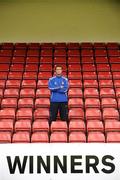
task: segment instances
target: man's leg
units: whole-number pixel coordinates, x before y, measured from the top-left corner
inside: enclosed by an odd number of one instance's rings
[[[59,104],[59,108],[60,116],[61,120],[68,122],[68,103],[66,102],[62,102]]]
[[[58,103],[54,102],[51,102],[50,105],[50,119],[49,123],[51,126],[52,121],[55,121],[57,117],[58,111]]]

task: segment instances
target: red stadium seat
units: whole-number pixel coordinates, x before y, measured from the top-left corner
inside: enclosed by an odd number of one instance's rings
[[[96,68],[94,64],[82,64],[82,70],[83,72],[86,71],[84,72],[89,71],[91,72],[91,71],[95,72],[96,70]]]
[[[48,121],[42,120],[41,121],[37,120],[38,121],[34,121],[32,125],[32,132],[41,132],[39,131],[44,132],[49,132],[49,126]]]
[[[98,84],[97,80],[87,79],[86,81],[85,79],[83,83],[84,87],[85,88],[98,88]]]
[[[15,109],[13,108],[4,108],[0,110],[0,119],[15,119]]]
[[[33,56],[31,57],[35,56],[33,57],[39,57],[40,51],[39,53],[39,49],[28,49],[27,54],[28,57]]]
[[[5,88],[6,81],[4,80],[0,80],[0,88],[3,89]]]
[[[6,132],[4,131],[11,132],[12,134],[13,130],[13,122],[8,120],[6,121],[0,121],[0,132]]]
[[[36,98],[39,98],[44,97],[49,98],[50,96],[50,90],[47,88],[39,88],[41,89],[37,89],[36,94]]]
[[[49,109],[47,108],[37,108],[34,112],[34,119],[48,118],[49,118]]]
[[[96,72],[83,72],[83,79],[86,80],[88,79],[95,80],[97,79],[97,75]]]
[[[17,120],[22,119],[32,119],[32,108],[21,108],[17,110],[16,115]]]
[[[114,81],[105,79],[103,80],[99,80],[99,87],[102,88],[108,88],[106,87],[110,88],[113,88],[113,82]]]
[[[25,79],[29,80],[27,79],[32,80],[36,80],[37,78],[37,72],[24,72],[23,76],[23,80],[27,80]]]
[[[30,120],[25,120],[27,121],[23,120],[19,120],[21,121],[16,121],[15,126],[15,132],[22,131],[26,131],[30,132],[31,130],[31,124]]]
[[[20,88],[21,82],[21,80],[17,80],[11,79],[13,80],[7,80],[6,83],[6,88]]]
[[[105,63],[105,64],[108,63],[108,57],[106,56],[97,56],[96,55],[95,60],[97,64],[102,63],[102,64]]]
[[[113,108],[104,108],[103,111],[103,119],[114,119],[119,120],[119,113],[117,109]]]
[[[73,57],[68,57],[68,64],[71,63],[69,64],[74,64],[75,63],[80,64],[80,57],[75,57],[71,56]]]
[[[98,72],[98,79],[100,80],[105,80],[103,79],[107,80],[112,79],[112,73],[107,71],[105,72]],[[104,82],[105,82],[106,81],[104,81]]]
[[[11,143],[11,133],[9,132],[0,132],[0,143]]]
[[[73,72],[69,72],[68,75],[68,79],[82,79],[82,76],[81,72],[75,72],[77,71]]]
[[[53,121],[51,125],[51,132],[53,132],[57,131],[58,133],[58,131],[67,132],[68,130],[67,123],[63,121]]]
[[[116,88],[116,97],[119,98],[120,96],[120,88]]]
[[[0,72],[0,80],[7,80],[8,72]]]
[[[7,89],[7,87],[4,91],[4,98],[18,98],[19,96],[19,89],[14,89],[16,88],[12,89],[14,88]]]
[[[33,98],[20,98],[18,101],[18,108],[28,108],[26,107],[30,108],[34,108],[34,105]]]
[[[120,132],[120,121],[106,121],[105,124],[105,132],[114,132],[112,131]]]
[[[114,80],[114,84],[115,88],[120,88],[120,80]]]
[[[90,143],[105,143],[105,137],[103,133],[101,132],[90,132],[89,131],[88,136],[87,142]]]
[[[31,88],[35,89],[36,87],[36,80],[23,80],[21,85],[23,89],[24,88]]]
[[[9,72],[9,64],[0,64],[0,72]]]
[[[38,77],[38,79],[49,79],[52,75],[52,73],[50,72],[42,71],[44,72],[39,72]]]
[[[84,91],[84,97],[87,98],[98,98],[99,97],[99,93],[97,88],[85,88]]]
[[[89,64],[89,63],[93,64],[94,63],[94,59],[93,56],[82,56],[81,58],[81,62],[84,64]],[[85,69],[87,70],[86,67]],[[93,68],[94,68],[94,67],[93,66]]]
[[[31,137],[31,143],[48,143],[49,141],[48,133],[46,132],[34,132]]]
[[[23,98],[34,98],[35,96],[35,90],[31,88],[24,88],[20,90],[20,97]]]
[[[38,72],[38,65],[36,64],[26,64],[25,67],[25,72]]]
[[[77,119],[75,118],[80,119],[84,120],[84,112],[82,108],[71,108],[69,111],[69,119],[73,118]]]
[[[107,64],[100,63],[102,64],[97,64],[97,70],[98,72],[103,71],[110,71],[110,65],[106,63]]]
[[[8,77],[8,79],[17,80],[22,80],[22,72],[9,72]]]
[[[19,72],[23,72],[24,70],[24,64],[18,64],[14,63],[16,64],[11,64],[10,69],[10,71],[17,72],[15,71]]]
[[[15,134],[14,132],[12,139],[12,143],[30,143],[30,136],[29,132],[16,132]]]
[[[89,107],[94,108],[100,108],[100,100],[97,98],[86,98],[85,101],[85,108],[91,108]]]
[[[68,70],[69,72],[74,71],[81,71],[81,67],[80,64],[69,64],[68,66]]]
[[[73,80],[69,80],[69,85],[71,89],[73,87],[78,88],[76,87],[81,88],[82,86],[82,81],[81,80],[71,79]]]
[[[35,108],[46,107],[48,107],[48,109],[50,105],[50,101],[49,98],[37,98],[35,101]]]
[[[70,121],[69,126],[69,132],[78,131],[85,132],[86,129],[84,121]]]
[[[13,108],[17,108],[17,98],[4,98],[3,100],[2,98],[1,107],[4,108],[11,108],[9,107]]]
[[[102,115],[100,109],[98,108],[87,108],[86,111],[86,120],[92,120],[96,119],[101,120],[102,119]]]
[[[94,121],[96,120],[92,121],[93,120],[87,122],[87,132],[91,132],[96,131],[104,132],[104,127],[102,121],[96,121],[98,120]]]
[[[3,96],[3,89],[0,89],[0,98],[4,97]]]
[[[117,108],[117,103],[116,99],[112,98],[102,98],[101,101],[102,108],[111,108],[109,107],[113,108]]]
[[[120,72],[112,72],[113,78],[113,80],[120,79]]]
[[[79,107],[83,108],[83,99],[81,98],[69,98],[68,104],[69,106],[69,108],[74,107]]]
[[[106,142],[109,143],[120,143],[120,132],[108,132],[107,135]]]
[[[115,92],[113,88],[101,88],[100,91],[100,97],[103,98],[105,97],[106,99],[107,97],[114,98],[115,96]]]
[[[32,64],[38,64],[39,62],[39,57],[37,57],[33,56],[35,57],[29,56],[26,58],[26,63],[29,64],[29,63]]]
[[[37,88],[45,88],[43,87],[47,88],[48,86],[48,80],[44,79],[39,80],[41,79],[39,79],[37,83]]]
[[[83,96],[82,89],[78,88],[69,88],[68,95],[69,98],[76,97],[82,97]]]
[[[67,134],[64,132],[53,132],[50,137],[50,142],[53,143],[67,143]]]
[[[71,132],[69,135],[69,143],[85,143],[86,141],[86,137],[85,133],[81,132]]]

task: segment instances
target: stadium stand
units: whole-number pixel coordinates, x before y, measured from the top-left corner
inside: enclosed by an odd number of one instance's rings
[[[120,109],[120,44],[111,42],[105,43],[101,43],[97,42],[93,43],[88,42],[78,43],[14,43],[0,43],[0,143],[37,143],[41,142],[43,143],[66,142],[75,143],[73,142],[88,143],[116,143],[120,142],[120,115],[119,117]],[[54,69],[57,64],[62,65],[63,69],[63,75],[69,78],[68,104],[69,110],[69,123],[63,122],[60,119],[59,114],[56,122],[53,122],[49,128],[49,120],[50,92],[48,89],[48,81],[49,77],[54,76]]]

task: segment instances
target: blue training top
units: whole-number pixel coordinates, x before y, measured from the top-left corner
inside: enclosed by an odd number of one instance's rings
[[[68,90],[68,79],[62,76],[56,76],[49,78],[48,87],[51,92],[51,94],[50,101],[53,102],[68,102],[67,92]]]

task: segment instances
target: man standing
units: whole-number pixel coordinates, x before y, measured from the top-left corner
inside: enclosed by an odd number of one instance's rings
[[[68,87],[68,79],[62,76],[62,67],[60,66],[56,66],[55,70],[56,72],[56,76],[49,78],[48,87],[51,92],[50,103],[50,125],[51,123],[51,122],[56,120],[58,112],[59,110],[61,120],[66,121],[68,120],[68,99],[67,95]]]

